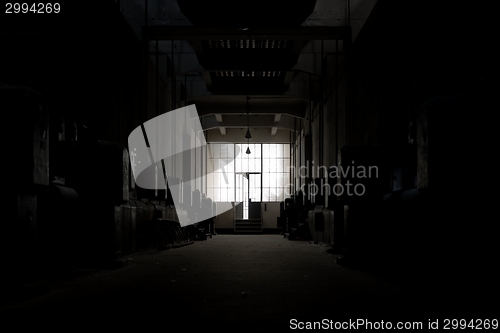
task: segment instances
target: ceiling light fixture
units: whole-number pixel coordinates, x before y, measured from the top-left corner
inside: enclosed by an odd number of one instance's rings
[[[251,114],[251,109],[249,103],[249,96],[247,95],[245,108],[244,109],[244,114],[248,115]]]
[[[247,98],[246,105],[244,111],[244,112],[247,116],[247,131],[245,135],[245,137],[247,140],[247,147],[246,154],[250,154],[251,152],[249,148],[249,141],[252,137],[249,128],[249,115],[251,112],[250,106],[249,103],[249,97],[247,94]]]

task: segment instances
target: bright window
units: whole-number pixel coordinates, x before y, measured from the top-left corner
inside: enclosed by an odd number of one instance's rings
[[[235,177],[234,144],[208,144],[207,165],[207,189],[208,195],[212,200],[220,202],[231,202],[235,201],[235,194],[234,190],[235,186]]]
[[[207,161],[208,172],[207,183],[208,196],[217,202],[227,202],[242,201],[249,198],[253,201],[282,201],[289,196],[290,190],[289,178],[290,154],[290,144],[225,144],[209,143]],[[248,147],[250,151],[250,155],[245,153]],[[243,176],[246,172],[250,175]],[[242,179],[250,180],[250,183]]]
[[[262,163],[262,192],[263,201],[282,201],[289,196],[290,189],[289,179],[290,175],[289,171],[290,161],[290,149],[289,144],[263,144]]]

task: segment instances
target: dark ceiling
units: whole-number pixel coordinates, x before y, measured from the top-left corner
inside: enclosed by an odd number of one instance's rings
[[[293,27],[300,26],[312,13],[315,7],[316,0],[308,0],[292,3],[286,0],[278,0],[272,1],[264,0],[242,1],[220,0],[211,1],[181,0],[176,0],[181,11],[194,26],[201,27],[223,27],[248,28],[263,27],[267,28],[274,27]]]
[[[96,26],[97,21],[112,24],[119,18],[126,21],[139,39],[143,39],[143,27],[147,26],[151,60],[155,64],[155,54],[159,53],[158,73],[167,82],[174,77],[185,86],[187,103],[196,105],[199,114],[210,127],[210,131],[219,131],[223,135],[226,128],[237,128],[248,98],[253,116],[253,123],[266,128],[267,136],[262,136],[262,140],[269,140],[274,135],[282,133],[288,139],[292,119],[305,117],[314,90],[318,86],[321,73],[321,55],[343,51],[344,28],[348,26],[352,29],[352,41],[356,38],[377,0],[309,0],[293,3],[286,1],[217,1],[203,2],[191,0],[118,0],[103,2],[100,10],[91,6],[62,6],[61,15],[54,15],[41,26],[36,22],[41,16],[28,15],[11,17],[10,22],[0,22],[6,31],[15,31],[17,35],[25,31],[32,36],[34,31],[52,31],[46,36],[54,36],[53,45],[65,45],[65,40],[57,40],[63,35],[72,38],[72,31],[78,31],[83,38],[91,38],[92,34],[84,31],[114,31]],[[74,71],[84,70],[86,63],[72,64],[72,55],[84,52],[98,54],[100,50],[79,50],[78,45],[85,45],[85,40],[67,45],[68,49],[50,61],[61,66],[65,64]],[[14,36],[20,49],[29,49],[28,40]],[[172,64],[174,73],[166,71],[167,57]],[[105,38],[111,40],[116,37],[111,34]],[[33,56],[38,52],[34,43]],[[338,49],[334,43],[339,40]],[[32,59],[26,53],[26,60]],[[112,11],[114,17],[108,17]]]
[[[247,2],[221,1],[201,2],[190,0],[153,2],[148,7],[148,35],[151,53],[172,54],[177,80],[185,80],[184,73],[191,73],[187,80],[197,81],[198,89],[188,83],[188,104],[195,104],[205,126],[206,130],[214,130],[217,123],[222,136],[226,134],[226,128],[238,127],[239,121],[233,117],[241,118],[248,97],[255,123],[262,127],[268,127],[268,135],[274,135],[282,130],[286,138],[291,128],[291,117],[304,118],[314,90],[319,86],[321,56],[329,52],[342,52],[344,38],[352,21],[353,38],[367,18],[376,1],[345,1],[309,0],[291,4],[287,1],[255,1]],[[139,24],[126,1],[122,3],[122,12],[132,26]],[[258,118],[259,115],[273,116],[274,122],[264,118]],[[337,40],[341,42],[334,47]]]

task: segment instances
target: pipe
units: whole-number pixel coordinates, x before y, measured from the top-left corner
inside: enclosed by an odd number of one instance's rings
[[[320,92],[319,115],[319,166],[323,165],[323,129],[324,125],[323,120],[323,115],[324,93],[326,81],[325,65],[324,56],[324,39],[321,42],[321,68],[322,78],[320,82]],[[318,175],[318,177],[322,176],[323,171],[321,167],[321,175]]]
[[[338,106],[338,85],[339,81],[338,72],[338,40],[336,40],[336,44],[335,63],[335,128],[336,126],[335,133],[336,138],[335,141],[335,159],[337,165],[338,163],[337,159],[338,154],[339,144],[339,127]]]
[[[176,106],[175,108],[175,84],[174,65],[174,40],[171,40],[171,67],[170,65],[171,71],[171,110],[175,110]]]
[[[351,26],[350,23],[350,0],[348,0],[348,23],[349,27]]]
[[[159,67],[159,57],[158,40],[156,40],[156,50],[155,63],[156,67],[155,76],[156,83],[155,96],[155,104],[156,114],[158,117],[159,113]]]

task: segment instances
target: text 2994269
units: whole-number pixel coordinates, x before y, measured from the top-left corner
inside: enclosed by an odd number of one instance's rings
[[[57,14],[61,12],[61,5],[58,3],[27,3],[29,2],[17,3],[18,2],[12,3],[9,2],[5,4],[5,14]]]

